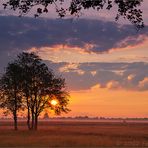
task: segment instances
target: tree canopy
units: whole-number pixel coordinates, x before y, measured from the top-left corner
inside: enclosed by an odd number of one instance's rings
[[[71,0],[67,2],[66,0],[8,0],[3,4],[5,9],[9,7],[11,9],[15,11],[15,10],[19,10],[20,16],[29,12],[33,7],[37,7],[36,10],[35,17],[37,17],[43,13],[48,13],[50,8],[47,6],[54,5],[56,11],[60,17],[62,17],[66,16],[67,13],[70,13],[72,15],[76,15],[78,16],[83,9],[90,9],[90,8],[94,9],[98,11],[102,9],[112,10],[110,9],[114,7],[112,6],[117,6],[117,13],[115,17],[115,20],[118,20],[121,16],[126,19],[127,19],[138,28],[140,28],[144,27],[144,24],[142,16],[142,10],[137,7],[144,1],[142,0]],[[65,9],[64,2],[70,4],[66,7]]]

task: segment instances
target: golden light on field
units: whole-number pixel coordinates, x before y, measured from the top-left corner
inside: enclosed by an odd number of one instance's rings
[[[51,105],[56,106],[58,103],[58,101],[56,100],[52,100],[51,103]]]

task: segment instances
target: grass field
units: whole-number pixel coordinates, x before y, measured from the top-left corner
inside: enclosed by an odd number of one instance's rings
[[[132,148],[139,147],[148,147],[148,123],[123,123],[107,122],[109,123],[103,122],[99,122],[65,121],[56,121],[40,122],[39,125],[38,131],[28,131],[24,122],[19,123],[19,128],[18,132],[13,130],[12,122],[6,122],[2,121],[4,122],[0,122],[0,147],[34,147],[38,148],[47,147],[92,147],[90,148],[97,147],[134,147]]]

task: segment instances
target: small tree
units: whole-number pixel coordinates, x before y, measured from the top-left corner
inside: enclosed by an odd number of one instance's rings
[[[0,93],[1,91],[0,100],[1,100],[0,107],[6,109],[8,113],[12,113],[14,121],[14,129],[16,130],[18,129],[17,122],[17,114],[20,109],[21,109],[22,105],[22,99],[20,87],[20,76],[21,70],[18,64],[16,63],[9,63],[6,69],[6,71],[3,75],[0,80]]]
[[[62,112],[67,112],[70,110],[67,108],[68,102],[68,95],[66,91],[65,90],[65,79],[64,79],[60,77],[56,77],[52,71],[48,69],[48,68],[36,54],[32,53],[23,53],[19,55],[16,61],[21,68],[22,70],[21,77],[22,89],[27,110],[28,110],[28,119],[27,123],[29,129],[37,129],[38,122],[38,118],[41,112],[43,112],[46,108],[53,109],[60,114]],[[54,108],[53,107],[50,103],[50,101],[55,97],[58,102],[58,107]],[[30,119],[32,120],[31,125],[30,124]]]

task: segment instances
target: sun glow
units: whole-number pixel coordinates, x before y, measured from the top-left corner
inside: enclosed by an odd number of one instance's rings
[[[51,105],[56,106],[58,104],[57,100],[52,100],[51,103]]]

